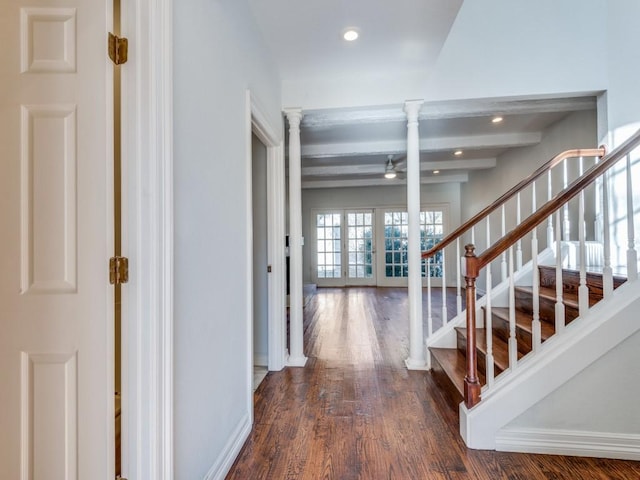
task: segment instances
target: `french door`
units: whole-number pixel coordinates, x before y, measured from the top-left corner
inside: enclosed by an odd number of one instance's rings
[[[314,248],[313,280],[319,286],[344,286],[355,285],[388,286],[407,286],[408,272],[408,215],[405,208],[394,208],[358,209],[348,210],[344,209],[316,211],[311,215],[314,228]],[[426,251],[442,240],[448,224],[448,205],[431,205],[422,207],[420,214],[420,251]],[[439,251],[429,262],[423,261],[421,267],[424,286],[429,274],[433,287],[441,284],[445,259],[443,253]],[[381,247],[376,255],[376,244]]]
[[[314,281],[320,286],[376,285],[375,238],[375,217],[373,209],[361,209],[357,210],[338,210],[317,212],[313,213],[315,240],[315,248]]]
[[[378,221],[383,227],[379,229],[379,236],[378,243],[385,246],[378,258],[378,269],[379,273],[378,286],[406,286],[409,268],[408,261],[408,214],[406,209],[400,208],[394,209],[378,209]],[[420,214],[420,251],[426,251],[443,239],[449,210],[443,205],[422,207]],[[439,285],[442,276],[444,259],[442,252],[438,252],[430,261],[428,265],[424,260],[421,265],[423,284],[426,284],[427,270],[434,285]]]

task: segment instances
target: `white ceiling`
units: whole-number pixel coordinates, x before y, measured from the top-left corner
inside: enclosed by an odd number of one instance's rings
[[[248,0],[255,19],[276,62],[284,85],[307,78],[333,79],[347,76],[361,78],[363,83],[374,84],[377,76],[395,73],[400,79],[417,73],[426,80],[454,22],[463,0]],[[467,100],[424,104],[420,114],[421,178],[422,183],[465,182],[471,169],[495,167],[498,156],[511,149],[535,144],[541,141],[544,129],[573,111],[596,109],[595,97],[568,98]],[[301,126],[303,188],[329,188],[347,186],[395,185],[404,183],[403,179],[388,180],[383,177],[388,155],[392,155],[398,171],[403,169],[406,150],[406,117],[400,104],[345,108],[303,109],[304,115]],[[341,38],[346,27],[356,27],[362,36],[350,44]],[[490,123],[495,114],[505,117],[501,124]],[[457,148],[464,150],[461,156],[452,155]]]
[[[380,70],[382,64],[386,70],[401,71],[426,69],[434,63],[446,38],[463,0],[248,0],[256,21],[278,64],[282,78],[322,76],[341,76],[346,74],[373,75]],[[345,42],[341,35],[347,27],[357,27],[361,37],[355,42]]]

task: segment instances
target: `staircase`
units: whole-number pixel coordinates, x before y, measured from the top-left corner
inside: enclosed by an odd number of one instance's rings
[[[463,327],[455,327],[456,337],[456,348],[431,347],[432,371],[437,381],[442,387],[455,407],[464,400],[464,378],[466,373],[467,329]],[[515,337],[517,344],[517,355],[519,360],[533,350],[533,288],[529,286],[514,286],[515,298]],[[540,280],[538,292],[541,333],[541,342],[545,341],[555,334],[555,312],[557,295],[556,284],[556,266],[538,266]],[[510,312],[508,307],[492,307],[491,312],[493,361],[495,376],[509,369]],[[562,269],[562,298],[565,314],[565,325],[579,317],[578,291],[580,284],[580,275],[578,270]],[[477,351],[479,378],[482,385],[486,384],[486,364],[487,348],[486,321],[487,309],[485,305],[482,309],[485,317],[477,331]],[[601,273],[586,272],[586,284],[589,290],[589,307],[603,299],[603,277]],[[627,279],[621,276],[613,276],[614,288],[620,287]]]
[[[637,243],[640,216],[638,192],[634,192],[634,179],[640,176],[640,130],[607,155],[602,148],[571,150],[558,154],[421,255],[428,265],[436,255],[441,255],[443,268],[438,285],[445,305],[446,288],[455,282],[457,314],[449,320],[444,305],[441,312],[432,309],[432,295],[441,295],[428,275],[426,296],[427,366],[459,412],[461,436],[469,448],[528,452],[597,455],[605,457],[640,459],[640,419],[635,408],[640,392],[636,366],[640,349],[640,285]],[[568,163],[573,161],[579,173],[572,180],[567,177]],[[589,402],[588,411],[575,407]],[[447,267],[446,259],[461,259]],[[594,221],[593,228],[587,228],[587,218]],[[612,274],[625,271],[626,278]]]

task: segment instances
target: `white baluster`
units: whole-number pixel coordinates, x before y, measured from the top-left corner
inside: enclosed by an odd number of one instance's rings
[[[516,251],[516,270],[520,270],[522,267],[522,241],[520,238],[517,242]],[[520,225],[521,221],[521,200],[520,191],[517,194],[517,202],[516,208],[517,206],[516,217],[517,225]]]
[[[553,223],[553,215],[550,215],[547,222],[547,248],[551,248],[554,240]],[[547,199],[549,202],[552,198],[552,181],[551,170],[549,170],[547,175],[548,191]]]
[[[565,306],[563,302],[562,259],[562,237],[561,210],[558,210],[556,214],[556,284],[555,324],[555,333],[559,334],[563,332],[565,325]]]
[[[602,190],[603,212],[603,244],[604,256],[603,279],[603,292],[604,298],[608,298],[613,293],[613,277],[611,263],[610,221],[609,208],[609,171],[607,170],[603,175]]]
[[[516,367],[518,350],[517,350],[516,327],[515,293],[514,266],[514,262],[513,245],[509,249],[509,340],[508,344],[509,356],[509,367],[512,371]]]
[[[506,252],[503,252],[501,256],[501,280],[502,282],[506,281],[507,277],[507,271]],[[503,203],[501,211],[501,237],[504,238],[506,234],[506,218],[505,205]]]
[[[442,249],[442,310],[443,326],[447,321],[448,315],[447,311],[446,292],[446,271],[445,266],[446,264],[445,251],[446,250]]]
[[[589,306],[589,290],[587,286],[586,279],[586,233],[584,217],[585,213],[585,199],[584,190],[580,192],[579,201],[579,213],[578,217],[579,225],[579,241],[580,265],[579,276],[580,276],[578,292],[579,314],[581,317],[587,313]],[[580,157],[579,162],[579,173],[581,177],[583,174],[583,157]]]
[[[594,221],[594,240],[598,242],[603,243],[603,235],[602,216],[602,212],[598,213],[599,209],[602,205],[601,198],[602,187],[603,177],[601,176],[596,179],[595,183],[594,194],[594,210],[596,214]],[[600,157],[595,157],[594,162],[597,166],[600,160]]]
[[[638,278],[637,253],[635,249],[635,237],[634,214],[633,195],[631,171],[631,155],[628,153],[626,160],[627,199],[627,219],[628,239],[627,262],[627,277],[630,282]]]
[[[462,311],[461,283],[461,265],[460,258],[461,260],[460,249],[460,239],[459,236],[456,240],[456,259],[458,260],[456,263],[457,267],[456,276],[457,274],[456,285],[456,295],[457,315],[459,315]]]
[[[569,204],[565,203],[563,210],[563,231],[564,239],[568,241],[570,240],[570,229]],[[563,189],[566,189],[568,185],[568,169],[567,160],[566,157],[563,161]]]
[[[431,337],[433,330],[432,306],[431,289],[431,257],[428,257],[427,260],[427,314],[427,333],[428,337]],[[441,325],[444,326],[445,322]]]
[[[541,344],[541,327],[539,310],[539,290],[540,284],[538,262],[538,248],[537,227],[532,230],[531,248],[532,256],[532,271],[533,275],[532,282],[533,295],[532,302],[533,317],[532,322],[532,348],[535,353],[538,350]],[[532,188],[532,215],[536,210],[536,185],[534,181]]]
[[[471,245],[472,243],[475,247],[475,224],[471,229]],[[487,249],[489,246],[490,245],[487,245]]]
[[[495,373],[494,372],[494,360],[492,342],[492,289],[491,264],[486,266],[486,306],[485,310],[486,348],[486,378],[487,386],[490,387],[493,385]],[[490,245],[490,223],[488,215],[486,218],[486,237],[487,245]]]

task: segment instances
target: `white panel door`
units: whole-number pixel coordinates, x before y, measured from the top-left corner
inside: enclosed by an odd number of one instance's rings
[[[110,113],[111,68],[106,55],[107,14],[112,5],[99,1],[77,0],[3,0],[0,4],[2,60],[0,69],[0,142],[2,146],[0,164],[0,329],[0,477],[4,479],[37,480],[113,479],[112,289],[108,284],[107,263],[112,245],[111,188],[112,149]]]

